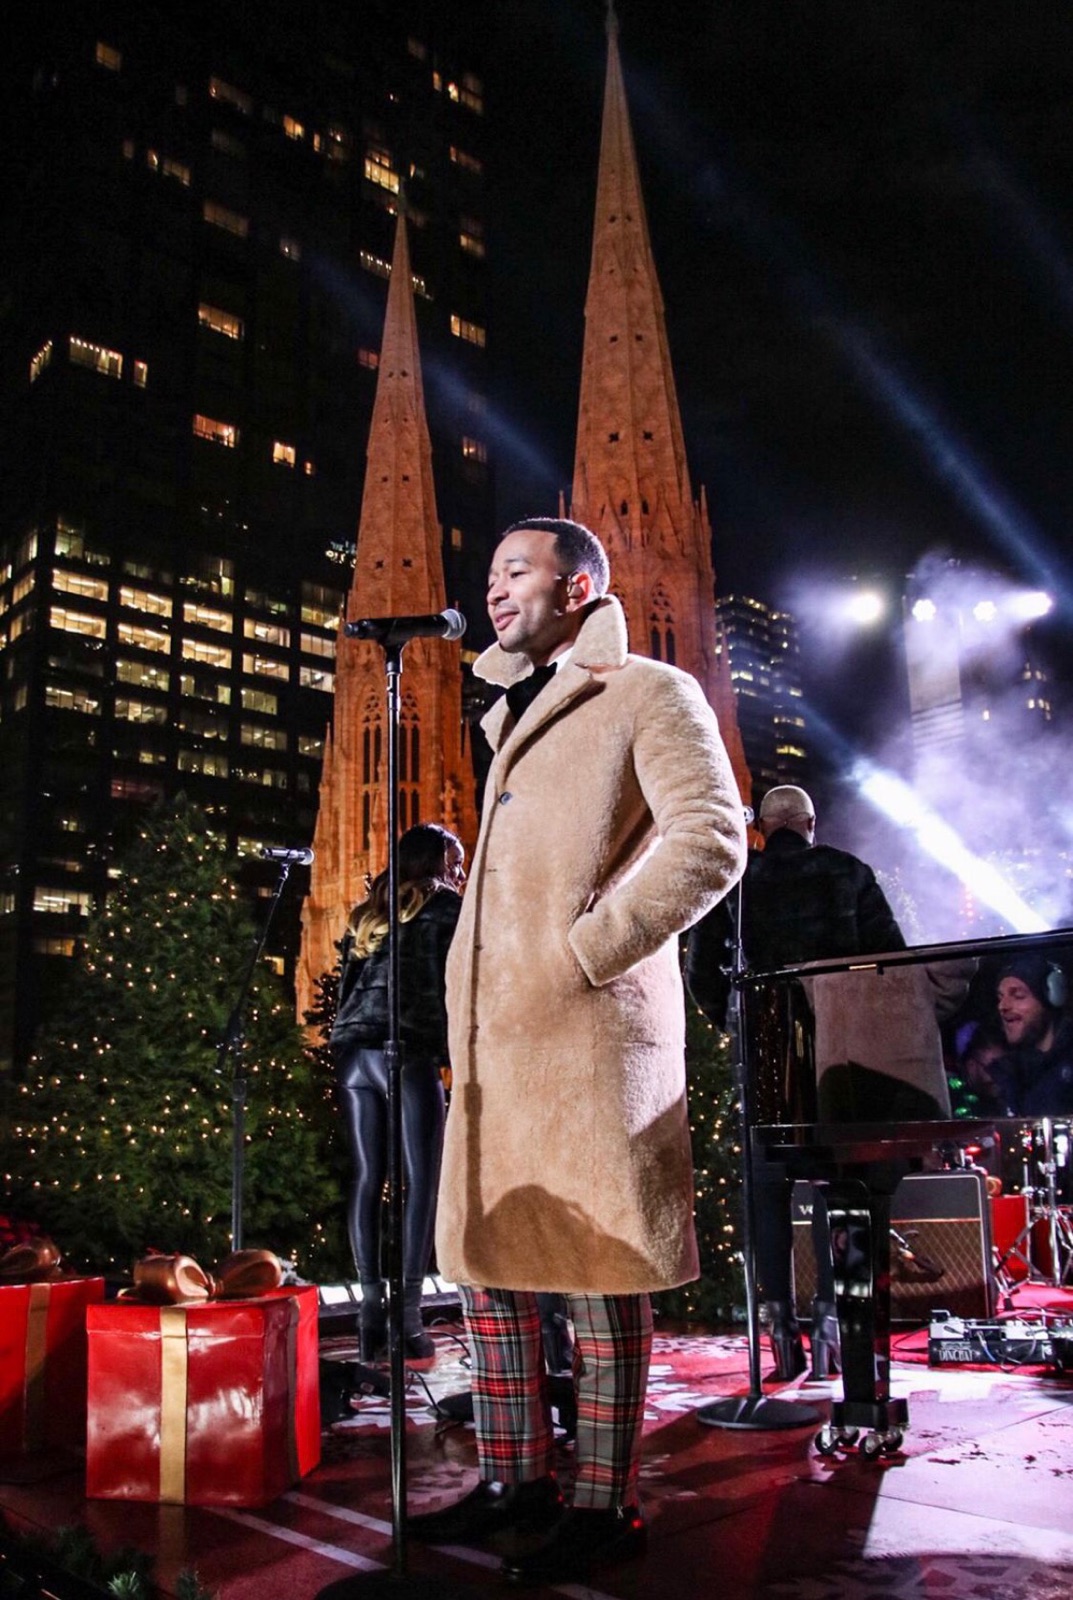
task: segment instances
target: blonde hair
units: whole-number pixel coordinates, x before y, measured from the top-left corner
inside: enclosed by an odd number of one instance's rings
[[[446,878],[446,856],[451,845],[460,843],[453,833],[437,824],[417,824],[402,835],[398,845],[399,921],[404,924],[416,917],[435,891],[442,888],[458,889]],[[350,915],[348,927],[354,938],[353,955],[358,958],[368,957],[381,947],[389,931],[388,874],[386,869],[373,880],[366,900],[355,906]]]

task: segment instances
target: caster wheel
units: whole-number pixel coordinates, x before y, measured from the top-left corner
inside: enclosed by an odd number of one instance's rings
[[[852,1448],[857,1445],[860,1435],[860,1430],[857,1428],[843,1428],[840,1432],[840,1438],[843,1445],[847,1448]]]
[[[888,1431],[883,1437],[881,1443],[882,1454],[889,1456],[896,1455],[901,1450],[904,1436],[900,1429],[895,1428]]]
[[[814,1443],[819,1454],[826,1457],[832,1456],[836,1453],[838,1445],[837,1437],[832,1429],[824,1427],[815,1437]]]
[[[878,1458],[883,1448],[883,1442],[880,1436],[873,1432],[865,1435],[860,1444],[860,1454],[867,1460],[871,1461]]]

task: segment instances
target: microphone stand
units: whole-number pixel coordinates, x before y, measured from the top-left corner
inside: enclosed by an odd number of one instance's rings
[[[431,1579],[408,1575],[406,1528],[406,1469],[404,1320],[404,1220],[401,1076],[403,1063],[400,1036],[398,879],[398,741],[401,696],[402,651],[407,640],[389,634],[377,640],[384,652],[387,748],[388,897],[388,942],[387,989],[388,1035],[384,1047],[388,1086],[388,1307],[393,1564],[391,1569],[366,1572],[338,1580],[319,1591],[313,1600],[358,1600],[363,1594],[384,1592],[402,1600],[427,1600]],[[436,1600],[467,1600],[470,1590],[438,1575],[435,1582]]]
[[[232,1186],[231,1241],[233,1251],[243,1249],[243,1200],[245,1121],[248,1083],[242,1060],[242,1048],[245,1042],[244,1015],[254,971],[262,955],[268,932],[294,862],[280,858],[277,882],[242,978],[238,995],[223,1032],[217,1044],[218,1062],[216,1070],[219,1075],[224,1073],[229,1055],[232,1059],[231,1091],[232,1107]]]
[[[805,1405],[763,1395],[760,1370],[760,1343],[755,1261],[755,1205],[751,1135],[752,1122],[746,1017],[742,990],[746,968],[742,938],[743,879],[738,882],[735,895],[728,1021],[741,1125],[742,1165],[742,1239],[749,1359],[749,1389],[747,1395],[717,1400],[697,1410],[696,1417],[702,1425],[732,1429],[761,1431],[813,1426],[821,1420],[818,1412]]]

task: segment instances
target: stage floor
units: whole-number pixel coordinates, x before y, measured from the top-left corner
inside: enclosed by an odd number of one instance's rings
[[[743,1334],[658,1333],[647,1403],[643,1495],[651,1542],[645,1560],[598,1572],[591,1584],[543,1591],[596,1600],[693,1600],[698,1594],[725,1593],[739,1600],[1062,1600],[1073,1591],[1073,1377],[1049,1369],[931,1368],[926,1363],[926,1330],[894,1333],[894,1393],[908,1400],[910,1421],[901,1453],[870,1463],[854,1452],[825,1458],[816,1451],[813,1425],[772,1433],[701,1427],[694,1413],[716,1398],[748,1393],[748,1352]],[[209,1510],[84,1500],[80,1464],[43,1463],[37,1481],[0,1481],[0,1506],[9,1527],[52,1535],[59,1526],[84,1523],[101,1550],[132,1546],[154,1555],[156,1582],[171,1594],[182,1570],[195,1568],[201,1584],[224,1600],[310,1600],[326,1585],[352,1575],[358,1597],[361,1577],[392,1566],[389,1415],[387,1401],[372,1395],[325,1437],[323,1464],[292,1491],[257,1511]],[[476,1475],[472,1427],[439,1425],[429,1400],[468,1388],[460,1330],[436,1328],[437,1368],[408,1389],[408,1508],[429,1509],[466,1491]],[[435,1550],[408,1545],[409,1587],[425,1577],[430,1600],[448,1577],[490,1595],[508,1592],[497,1577],[498,1558],[486,1550]],[[769,1390],[826,1413],[837,1383]],[[325,1355],[346,1356],[349,1341],[339,1336],[324,1341]],[[1031,1315],[1030,1298],[1017,1294],[1017,1311]],[[568,1478],[572,1452],[563,1444],[561,1468]],[[1063,1300],[1073,1317],[1073,1293]]]

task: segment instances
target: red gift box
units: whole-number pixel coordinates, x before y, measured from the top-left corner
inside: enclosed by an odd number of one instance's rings
[[[0,1454],[55,1448],[84,1448],[87,1366],[86,1307],[104,1298],[104,1279],[99,1277],[70,1277],[40,1282],[0,1285]]]
[[[273,1290],[254,1299],[158,1306],[129,1301],[91,1308],[87,1318],[89,1354],[86,1496],[207,1505],[257,1506],[271,1500],[317,1465],[320,1458],[318,1299],[315,1287]]]

